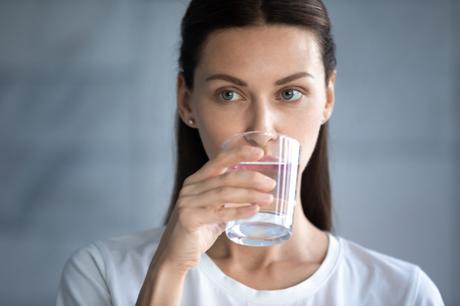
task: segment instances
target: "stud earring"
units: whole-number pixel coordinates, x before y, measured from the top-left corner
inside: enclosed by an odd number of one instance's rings
[[[188,122],[190,125],[194,125],[194,123],[195,123],[193,119],[189,119]]]

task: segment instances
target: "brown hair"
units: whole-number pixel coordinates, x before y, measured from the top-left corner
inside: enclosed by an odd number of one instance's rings
[[[313,32],[320,46],[325,72],[325,84],[336,66],[335,47],[331,32],[331,27],[327,10],[321,0],[192,0],[189,5],[181,23],[181,36],[182,40],[179,61],[179,68],[184,77],[187,88],[192,89],[194,72],[199,62],[201,50],[205,41],[211,32],[220,29],[265,24],[283,24],[303,27]],[[316,145],[309,162],[301,177],[301,198],[302,206],[306,216],[310,222],[320,229],[330,231],[332,227],[331,204],[331,195],[328,158],[328,122],[321,126]],[[176,111],[175,123],[177,147],[177,160],[174,186],[169,209],[164,224],[168,222],[185,179],[200,169],[209,159],[204,149],[197,129],[191,128],[184,124]]]

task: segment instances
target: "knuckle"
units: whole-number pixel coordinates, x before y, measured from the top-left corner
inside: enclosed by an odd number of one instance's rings
[[[227,187],[218,187],[217,195],[219,198],[219,200],[230,200],[232,196],[235,192],[234,192],[233,188]]]
[[[187,176],[189,177],[186,177],[183,183],[183,186],[190,184],[192,179],[191,176]]]
[[[234,176],[232,172],[228,172],[224,173],[221,177],[221,183],[225,184],[226,185],[232,183],[233,179],[233,175]]]
[[[181,197],[177,200],[177,204],[176,204],[178,208],[182,208],[186,206],[188,201],[185,197],[181,196],[183,197]]]
[[[189,186],[184,186],[179,192],[179,197],[183,197],[190,193],[191,189],[191,187]]]
[[[216,188],[215,191],[216,195],[221,196],[225,195],[227,188],[222,186],[220,186]]]

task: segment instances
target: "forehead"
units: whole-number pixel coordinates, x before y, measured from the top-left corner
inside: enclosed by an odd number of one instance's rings
[[[213,71],[220,70],[240,72],[246,70],[252,70],[257,69],[259,73],[272,70],[294,71],[322,69],[322,61],[318,43],[313,32],[305,28],[295,26],[277,25],[265,25],[263,26],[252,26],[219,30],[212,32],[208,37],[203,46],[201,54],[198,68],[203,71]]]

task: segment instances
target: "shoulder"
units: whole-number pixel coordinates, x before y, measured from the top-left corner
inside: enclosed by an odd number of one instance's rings
[[[351,268],[359,270],[366,275],[372,275],[377,273],[381,273],[381,275],[392,275],[401,279],[414,277],[417,266],[406,261],[381,253],[363,246],[355,242],[339,237],[338,239],[341,246],[341,249],[343,256],[342,260]]]
[[[150,261],[152,255],[158,245],[164,230],[164,227],[95,241],[77,249],[67,260],[62,271],[58,294],[58,301],[57,305],[106,305],[111,298],[109,292],[110,292],[111,282],[118,278],[118,274],[128,273],[134,270],[138,271],[138,277],[141,277],[145,271]]]
[[[100,240],[93,242],[93,245],[99,248],[100,251],[106,255],[113,255],[120,254],[133,253],[142,254],[151,250],[156,247],[159,243],[165,228],[164,226],[160,227],[138,232],[122,235],[106,239]]]
[[[346,239],[338,237],[339,242],[341,246],[342,258],[342,269],[354,278],[350,281],[357,281],[366,287],[373,287],[382,294],[393,296],[401,301],[412,302],[418,305],[444,305],[438,289],[434,283],[422,269],[418,265],[378,252]],[[395,296],[399,293],[401,296]]]
[[[417,267],[417,278],[415,288],[415,300],[414,305],[444,305],[442,297],[438,288],[425,272],[421,268]]]
[[[130,255],[135,256],[143,256],[144,254],[152,252],[158,245],[164,231],[164,227],[159,227],[139,232],[132,233],[94,241],[77,249],[69,259],[70,262],[91,260],[96,264],[100,264],[109,258],[125,257]]]

